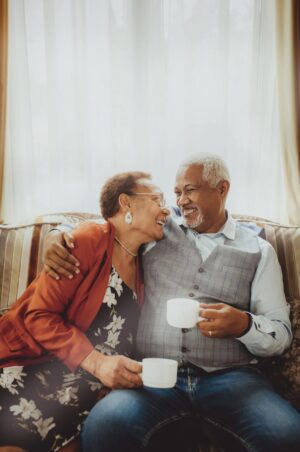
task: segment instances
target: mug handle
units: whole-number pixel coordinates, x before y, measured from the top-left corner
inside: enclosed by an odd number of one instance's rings
[[[141,378],[142,380],[143,376],[143,372],[142,372],[138,374]],[[139,361],[136,361],[142,366],[143,366],[143,362]]]

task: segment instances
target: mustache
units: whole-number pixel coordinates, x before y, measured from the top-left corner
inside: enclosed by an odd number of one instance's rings
[[[199,210],[197,205],[191,204],[187,204],[189,205],[181,206],[180,205],[180,210],[182,210],[182,211],[186,209],[191,209],[191,208]]]

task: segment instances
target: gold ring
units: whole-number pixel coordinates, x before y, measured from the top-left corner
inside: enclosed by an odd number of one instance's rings
[[[212,331],[210,329],[209,332],[208,331],[210,338],[212,335]]]

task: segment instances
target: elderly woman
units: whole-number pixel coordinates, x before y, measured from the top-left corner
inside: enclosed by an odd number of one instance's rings
[[[148,174],[140,172],[120,173],[108,180],[102,190],[100,198],[101,212],[107,222],[103,224],[87,223],[73,231],[77,243],[72,253],[81,263],[77,276],[70,279],[53,280],[43,271],[4,316],[0,318],[0,446],[0,450],[24,450],[36,451],[57,450],[70,441],[79,432],[81,424],[94,404],[101,389],[110,388],[132,388],[142,385],[140,377],[141,367],[139,363],[131,359],[140,305],[143,298],[143,286],[138,256],[140,245],[163,238],[163,227],[169,212],[164,206],[162,193],[152,183]]]

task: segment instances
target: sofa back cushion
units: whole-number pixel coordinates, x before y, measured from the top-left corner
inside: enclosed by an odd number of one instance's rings
[[[42,260],[44,239],[49,230],[62,223],[77,223],[83,221],[87,221],[100,219],[100,216],[90,214],[78,213],[68,213],[64,214],[56,214],[46,215],[34,218],[32,222],[18,225],[0,225],[0,314],[4,313],[22,293],[42,268],[43,264]]]

